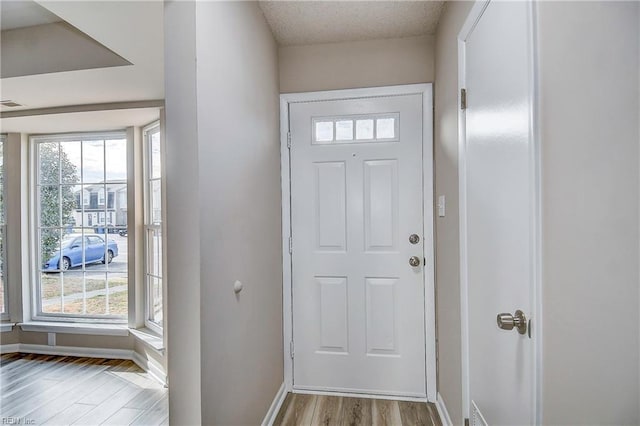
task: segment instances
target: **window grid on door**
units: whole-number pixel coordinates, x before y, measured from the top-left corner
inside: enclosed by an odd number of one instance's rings
[[[312,120],[312,144],[316,145],[335,144],[346,144],[372,142],[395,142],[399,141],[399,113],[388,113],[386,114],[380,114],[334,117],[314,117]]]

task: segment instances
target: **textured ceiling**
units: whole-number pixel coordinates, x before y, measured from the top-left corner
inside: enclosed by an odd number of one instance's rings
[[[414,36],[435,34],[436,27],[443,7],[443,1],[262,1],[260,5],[279,45],[298,45]]]

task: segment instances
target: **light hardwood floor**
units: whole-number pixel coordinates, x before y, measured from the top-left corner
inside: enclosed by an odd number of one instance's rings
[[[274,426],[324,425],[357,426],[373,425],[406,426],[411,425],[442,426],[435,405],[427,403],[412,402],[316,395],[296,394],[289,393],[286,398],[274,422]]]
[[[15,353],[2,355],[0,359],[0,424],[61,425],[161,425],[168,424],[168,412],[167,389],[151,378],[131,361],[24,354]]]

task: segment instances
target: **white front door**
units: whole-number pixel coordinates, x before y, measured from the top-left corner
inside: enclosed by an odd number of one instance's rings
[[[314,390],[425,397],[425,324],[424,243],[431,244],[432,236],[423,233],[423,95],[411,95],[295,103],[290,104],[290,133],[292,268],[293,340],[294,344],[293,387],[299,390]],[[426,172],[431,176],[430,164]]]
[[[535,423],[535,342],[529,335],[539,339],[539,330],[530,328],[529,320],[534,316],[534,302],[537,274],[536,260],[537,244],[536,150],[532,124],[533,108],[532,27],[530,2],[490,2],[483,11],[481,4],[476,5],[465,25],[469,32],[460,35],[463,42],[464,86],[466,90],[466,108],[463,119],[466,137],[461,148],[461,253],[463,293],[466,285],[468,309],[468,402],[472,425],[523,425]],[[509,319],[520,309],[526,318],[520,333],[516,327],[510,330]],[[502,318],[502,328],[498,327],[497,314],[508,314]]]

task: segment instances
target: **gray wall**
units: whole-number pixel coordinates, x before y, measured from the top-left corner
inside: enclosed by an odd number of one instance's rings
[[[283,381],[281,215],[278,68],[276,43],[257,3],[251,2],[203,2],[196,5],[199,166],[200,176],[201,294],[201,311],[203,424],[257,424],[262,420]],[[234,280],[240,280],[245,287],[237,296],[233,290]]]
[[[436,196],[446,195],[446,214],[444,218],[436,217],[436,271],[438,362],[438,389],[454,424],[458,425],[462,424],[461,332],[460,323],[459,242],[458,179],[458,77],[457,73],[458,65],[457,35],[472,6],[473,2],[448,2],[441,17],[436,36],[435,57],[435,78],[434,93],[435,105],[434,136],[435,154],[435,178]]]
[[[543,404],[545,424],[638,424],[639,336],[638,302],[639,218],[639,110],[639,4],[635,2],[542,2],[538,4],[542,141],[543,265],[544,377]]]
[[[433,36],[422,36],[390,39],[280,47],[279,56],[280,89],[282,93],[328,90],[432,82],[434,77],[434,46],[435,40]]]
[[[165,5],[164,21],[165,49],[165,143],[166,155],[165,168],[166,174],[167,284],[166,329],[170,424],[192,425],[201,423],[200,334],[200,239],[199,218],[198,149],[196,87],[196,53],[195,2],[167,1]]]
[[[281,223],[278,60],[277,47],[259,7],[253,2],[170,3],[165,8],[167,171],[167,215],[169,268],[168,342],[171,424],[257,424],[261,422],[283,381]],[[236,279],[245,285],[238,296],[232,289]]]

